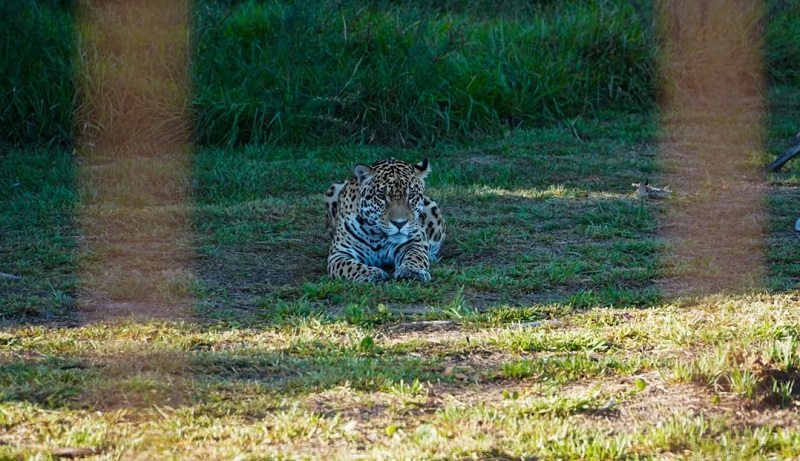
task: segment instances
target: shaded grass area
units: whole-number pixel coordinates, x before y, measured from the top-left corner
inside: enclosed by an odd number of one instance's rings
[[[3,278],[0,282],[0,315],[13,317],[50,318],[54,316],[67,315],[71,307],[76,281],[74,275],[78,243],[74,223],[75,194],[71,159],[68,153],[58,150],[34,150],[25,152],[16,151],[0,158],[0,180],[3,185],[0,189],[0,229],[0,271],[23,279],[21,280]]]
[[[382,323],[421,308],[434,317],[467,315],[498,307],[510,309],[553,303],[578,309],[599,306],[627,307],[652,305],[662,297],[653,282],[673,270],[659,261],[667,246],[658,238],[658,214],[664,203],[637,199],[630,184],[657,177],[654,120],[651,116],[609,113],[597,119],[577,119],[559,126],[515,131],[499,140],[432,151],[361,147],[313,149],[247,147],[234,152],[221,149],[200,149],[195,156],[194,206],[182,210],[138,206],[134,215],[125,210],[107,210],[96,202],[91,182],[74,190],[73,165],[66,151],[15,151],[3,158],[3,226],[0,271],[21,276],[24,280],[0,279],[4,299],[3,314],[9,318],[69,317],[76,291],[77,246],[82,240],[71,222],[77,195],[90,207],[113,222],[115,213],[135,231],[136,222],[163,222],[174,211],[193,216],[194,250],[194,279],[164,290],[195,295],[200,317],[240,318],[242,314],[267,319],[275,308],[307,313],[331,310]],[[368,162],[389,156],[412,160],[430,156],[434,172],[429,181],[430,192],[447,213],[450,235],[443,249],[443,260],[432,267],[436,284],[394,283],[368,286],[328,280],[325,273],[328,238],[318,197],[331,181],[346,178],[355,162]],[[785,172],[771,176],[775,185],[767,198],[770,219],[767,251],[770,262],[769,288],[774,291],[793,290],[800,278],[796,260],[798,242],[791,229],[798,213],[796,196],[797,166],[790,163]],[[784,87],[775,93],[776,107],[770,120],[770,150],[780,152],[779,139],[798,119],[796,90]],[[111,291],[121,302],[135,295],[136,287],[119,285]],[[153,167],[148,159],[127,158],[126,171]],[[377,305],[385,305],[388,315],[376,311]],[[84,262],[95,256],[83,254]]]
[[[5,150],[13,143],[32,145],[43,144],[49,145],[64,144],[72,141],[73,110],[79,99],[75,80],[73,76],[73,45],[74,27],[70,8],[55,1],[34,1],[11,0],[0,3],[0,65],[0,149]]]
[[[3,315],[12,318],[68,317],[77,288],[78,244],[83,240],[73,224],[73,212],[79,196],[85,206],[84,217],[100,212],[106,221],[126,223],[133,238],[137,236],[137,224],[166,222],[169,213],[191,214],[194,224],[196,281],[174,289],[194,291],[202,316],[240,317],[242,312],[267,318],[276,305],[303,311],[328,310],[372,313],[377,304],[386,304],[392,310],[421,307],[464,314],[494,306],[525,307],[531,303],[558,302],[580,308],[600,304],[620,307],[652,303],[658,296],[651,283],[658,272],[657,255],[661,248],[656,235],[657,204],[642,202],[631,194],[630,184],[655,173],[652,118],[609,113],[598,119],[578,119],[568,125],[514,132],[501,140],[433,152],[360,147],[305,150],[250,147],[236,152],[213,149],[200,150],[195,157],[194,206],[181,210],[140,204],[125,190],[126,178],[105,181],[116,199],[135,208],[111,209],[98,202],[95,182],[84,180],[76,190],[71,156],[62,150],[13,151],[3,158],[3,213],[2,272],[21,276],[23,280],[0,279],[4,296]],[[330,281],[324,275],[328,242],[319,196],[330,182],[348,176],[355,161],[369,162],[392,155],[408,159],[430,156],[434,171],[429,185],[432,195],[446,207],[451,235],[444,249],[444,261],[433,266],[436,284],[393,283],[369,286]],[[155,168],[150,158],[124,159],[125,172]],[[137,286],[112,286],[111,294],[123,302],[136,294]],[[90,168],[93,174],[117,171],[100,166]],[[86,264],[100,256],[84,253],[80,256]],[[118,251],[100,242],[94,248]]]
[[[800,252],[800,239],[793,235],[794,224],[800,216],[800,162],[796,159],[787,164],[781,172],[770,175],[770,180],[777,186],[769,192],[766,200],[769,218],[767,239],[770,277],[770,284],[772,288],[783,289],[797,285],[797,278],[800,273],[800,263],[797,256]],[[787,140],[797,133],[797,128],[800,124],[800,90],[794,87],[781,86],[774,89],[767,123],[770,134],[767,144],[770,162],[787,148]]]
[[[577,123],[573,126],[517,132],[502,140],[471,148],[451,148],[437,153],[354,148],[346,154],[364,163],[393,154],[409,160],[430,155],[434,172],[428,184],[432,195],[446,209],[450,236],[443,250],[443,262],[432,267],[437,283],[428,285],[400,283],[368,286],[324,279],[328,237],[319,223],[325,220],[317,198],[329,180],[349,176],[352,160],[344,160],[344,151],[300,153],[298,160],[285,160],[282,152],[270,152],[274,160],[263,162],[257,148],[247,149],[242,156],[212,149],[197,159],[198,171],[210,173],[197,179],[200,205],[196,209],[202,258],[200,277],[210,280],[209,289],[252,306],[264,308],[279,302],[303,301],[319,308],[370,310],[379,302],[396,309],[422,305],[443,307],[455,304],[466,310],[499,305],[522,306],[533,301],[558,300],[581,307],[597,304],[624,306],[643,305],[658,298],[650,283],[657,272],[657,242],[653,205],[639,201],[631,192],[631,185],[654,171],[654,150],[645,145],[653,140],[652,122],[644,116],[625,116],[612,123],[607,118]],[[225,274],[224,283],[212,274]]]

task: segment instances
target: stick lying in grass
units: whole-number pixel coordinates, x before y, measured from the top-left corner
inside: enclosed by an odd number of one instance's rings
[[[0,272],[0,278],[2,278],[14,280],[22,280],[22,277],[20,276],[15,275],[6,273]]]
[[[662,188],[658,188],[650,186],[647,180],[641,183],[632,183],[632,186],[637,188],[637,195],[641,198],[664,198],[670,195],[671,193],[669,186]]]

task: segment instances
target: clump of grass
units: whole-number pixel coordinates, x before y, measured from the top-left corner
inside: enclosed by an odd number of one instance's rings
[[[800,344],[796,336],[790,336],[784,339],[767,343],[763,348],[763,359],[770,368],[768,382],[772,385],[767,389],[768,399],[782,406],[789,406],[797,399],[800,389],[796,384],[800,377]]]
[[[621,358],[611,354],[600,357],[587,353],[575,353],[562,356],[553,356],[545,358],[513,360],[502,364],[501,369],[501,376],[506,379],[517,380],[535,377],[540,380],[550,382],[561,383],[581,379],[609,374],[630,374],[641,371],[651,366],[648,361],[639,357],[627,358]]]
[[[731,392],[751,398],[755,396],[762,378],[756,375],[743,360],[744,356],[742,352],[734,350],[727,346],[720,346],[708,353],[700,354],[694,359],[687,362],[676,362],[671,379],[677,382],[691,382],[700,383],[710,386],[715,392]]]
[[[769,402],[778,403],[783,406],[790,404],[796,397],[795,381],[800,375],[800,352],[798,352],[798,341],[794,336],[783,339],[764,343],[733,347],[729,345],[719,345],[707,353],[700,354],[693,360],[676,362],[673,368],[671,378],[677,382],[692,382],[707,385],[716,392],[728,392],[752,399],[762,398]]]
[[[521,379],[530,377],[537,373],[541,366],[541,362],[533,362],[530,360],[525,359],[504,363],[502,366],[502,375],[507,379]]]
[[[677,452],[693,447],[698,447],[704,445],[708,439],[721,432],[724,428],[722,421],[715,419],[710,419],[702,415],[696,417],[676,416],[661,422],[648,430],[645,439],[645,445]]]
[[[418,378],[415,378],[411,383],[407,383],[402,379],[398,382],[394,383],[389,386],[389,392],[402,397],[416,397],[424,395],[426,391],[425,385],[420,382]]]
[[[587,394],[574,397],[567,397],[558,394],[550,395],[540,399],[531,400],[523,403],[518,409],[520,415],[530,414],[535,415],[544,415],[565,417],[573,414],[590,413],[601,413],[603,402],[608,402],[608,397],[604,396],[596,390]]]
[[[767,362],[772,364],[782,372],[795,372],[800,370],[800,353],[798,339],[795,337],[788,337],[788,338],[770,343],[765,347],[764,357]]]

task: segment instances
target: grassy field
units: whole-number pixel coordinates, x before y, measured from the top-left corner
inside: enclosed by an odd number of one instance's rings
[[[790,228],[800,213],[799,165],[771,177],[767,196],[769,277],[762,291],[673,300],[658,284],[676,270],[665,261],[670,245],[660,237],[660,216],[669,201],[639,200],[630,184],[648,178],[658,184],[658,119],[650,114],[606,113],[533,130],[511,130],[496,140],[430,151],[372,147],[199,149],[195,152],[191,204],[169,209],[133,200],[111,211],[92,201],[92,175],[80,182],[69,152],[53,149],[11,151],[2,158],[0,268],[23,279],[0,279],[0,345],[0,459],[49,459],[69,448],[93,449],[98,459],[311,459],[780,458],[800,456],[800,420],[796,407],[800,374],[799,243]],[[442,261],[433,265],[431,284],[401,282],[361,285],[328,280],[324,272],[327,247],[321,193],[330,182],[348,175],[355,160],[366,162],[392,155],[409,160],[429,156],[434,169],[428,188],[447,214],[449,231]],[[102,213],[135,216],[135,223],[154,222],[176,212],[191,217],[191,277],[164,285],[143,300],[136,277],[121,278],[109,290],[108,303],[157,303],[192,297],[191,307],[128,320],[98,317],[80,300],[89,293],[80,266],[95,259],[99,241],[87,246],[76,217]],[[789,86],[772,91],[767,152],[758,160],[766,164],[800,123],[800,93]],[[151,156],[124,159],[133,171],[153,169]],[[149,269],[133,257],[127,268],[145,278]]]
[[[670,281],[703,272],[673,259],[676,243],[665,230],[672,209],[693,199],[713,205],[720,196],[676,190],[668,200],[640,199],[631,183],[666,185],[668,149],[724,152],[738,141],[696,128],[721,126],[742,133],[761,117],[709,110],[674,114],[655,103],[657,32],[648,16],[652,2],[509,0],[492,3],[468,0],[364,2],[203,1],[190,21],[159,13],[150,18],[164,37],[162,54],[150,53],[147,30],[130,26],[126,40],[110,41],[117,26],[137,16],[94,10],[105,31],[77,24],[65,1],[0,2],[0,63],[0,124],[0,459],[280,459],[784,459],[800,457],[800,240],[792,230],[800,211],[800,159],[758,184],[765,210],[763,249],[765,266],[749,289],[677,297]],[[321,195],[331,182],[348,178],[354,166],[391,156],[410,161],[430,159],[429,193],[444,210],[449,233],[430,283],[355,284],[327,279],[325,263],[329,244]],[[769,0],[763,22],[766,84],[765,133],[743,164],[766,166],[800,127],[797,20],[791,0]],[[704,71],[721,88],[718,66],[684,73],[677,64],[671,92]],[[165,156],[141,140],[157,135],[177,146]],[[136,126],[122,109],[136,107],[155,124]],[[182,143],[191,130],[195,143],[188,162]],[[143,78],[137,69],[150,65],[162,72]],[[192,25],[190,73],[185,46]],[[192,94],[181,83],[191,73]]]

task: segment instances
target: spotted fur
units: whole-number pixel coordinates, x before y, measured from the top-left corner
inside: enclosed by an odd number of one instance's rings
[[[328,274],[335,279],[374,282],[386,280],[391,277],[388,271],[394,271],[395,279],[410,279],[426,282],[430,280],[429,265],[436,257],[445,237],[445,223],[438,205],[425,195],[425,178],[430,171],[427,159],[415,165],[391,158],[368,165],[359,164],[353,169],[354,176],[348,181],[333,184],[325,194],[327,224],[332,240],[328,258]]]

